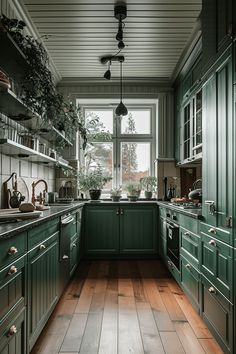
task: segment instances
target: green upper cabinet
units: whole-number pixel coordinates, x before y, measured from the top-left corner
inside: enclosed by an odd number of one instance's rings
[[[134,253],[136,254],[141,253],[148,254],[153,253],[157,253],[157,240],[156,223],[157,219],[156,212],[156,207],[146,205],[128,206],[125,205],[120,207],[120,252],[129,254]]]
[[[85,217],[85,254],[115,254],[119,252],[119,206],[104,206],[106,205],[98,206],[93,205],[89,206],[86,206]]]
[[[219,55],[223,53],[226,48],[232,44],[232,40],[235,36],[235,23],[236,25],[235,16],[235,6],[233,0],[222,0],[218,1],[212,0],[202,0],[202,31],[203,53],[203,67],[206,69],[210,67],[214,62]]]
[[[232,64],[230,52],[229,50],[222,58],[220,62],[215,67],[210,76],[203,87],[203,148],[203,213],[206,223],[221,228],[231,229],[232,225],[232,212],[233,196],[232,192],[233,178],[233,128],[232,105]]]

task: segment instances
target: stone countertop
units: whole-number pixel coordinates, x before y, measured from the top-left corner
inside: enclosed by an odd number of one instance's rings
[[[191,217],[194,218],[202,220],[203,219],[202,214],[202,210],[201,208],[191,209],[185,209],[178,206],[173,205],[169,202],[165,201],[157,201],[157,204],[162,207],[168,208],[175,211],[180,213]]]
[[[60,216],[76,209],[83,206],[85,202],[75,202],[70,204],[56,205],[52,205],[51,204],[50,209],[43,211],[41,216],[34,219],[30,219],[22,221],[14,221],[1,224],[0,222],[0,240],[3,239],[8,238],[16,234],[32,228],[46,221]]]

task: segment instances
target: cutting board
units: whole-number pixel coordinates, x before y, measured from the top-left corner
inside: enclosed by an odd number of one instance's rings
[[[37,218],[41,216],[42,215],[42,211],[38,211],[36,210],[32,212],[20,212],[19,209],[15,209],[0,209],[0,220],[6,220],[19,219],[23,220]]]

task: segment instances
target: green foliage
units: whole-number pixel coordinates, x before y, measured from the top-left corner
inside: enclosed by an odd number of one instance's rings
[[[128,142],[122,144],[122,162],[123,176],[123,180],[130,180],[134,179],[135,175],[136,174],[138,165],[137,164],[137,152],[136,154],[137,145],[136,143],[132,143]],[[135,124],[135,122],[133,118],[131,113],[129,113],[128,120],[128,126],[125,131],[125,134],[132,134],[136,133]]]
[[[156,190],[157,186],[157,178],[153,176],[146,176],[148,177],[144,177],[140,179],[140,183],[143,190],[144,189],[146,191],[150,192],[154,192]]]
[[[135,196],[139,197],[141,190],[141,185],[138,183],[130,183],[126,185],[126,190],[127,190],[129,194],[127,195],[131,196]]]
[[[84,171],[79,171],[78,176],[78,185],[80,189],[84,192],[88,191],[92,189],[102,189],[107,182],[111,180],[111,176],[105,176],[100,166],[95,169],[86,173],[82,172]]]
[[[111,198],[113,196],[121,196],[122,192],[122,188],[121,187],[119,188],[114,188],[110,190],[110,194]]]

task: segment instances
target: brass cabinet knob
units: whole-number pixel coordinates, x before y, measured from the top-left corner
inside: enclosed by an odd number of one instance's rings
[[[11,246],[8,251],[9,256],[10,255],[13,255],[17,253],[18,251],[18,249],[16,247],[12,246]]]
[[[12,325],[8,331],[8,336],[12,336],[17,333],[17,329],[15,325]]]
[[[40,250],[42,250],[46,249],[46,246],[43,244],[42,243],[39,247]]]
[[[187,269],[191,269],[191,265],[188,263],[187,262],[186,267]]]
[[[216,246],[217,244],[215,240],[211,239],[208,243],[213,246]]]
[[[18,271],[16,266],[12,265],[14,266],[11,266],[8,272],[8,275],[11,275],[17,273],[17,271]]]
[[[189,236],[190,236],[190,233],[188,231],[184,233],[184,235]]]
[[[211,228],[207,231],[210,233],[216,234],[216,229],[215,228]]]
[[[67,255],[63,255],[62,259],[64,260],[69,258],[69,256]]]
[[[215,288],[211,286],[208,290],[210,293],[216,294],[216,292]]]
[[[74,248],[78,245],[75,243],[73,243],[72,246]]]

